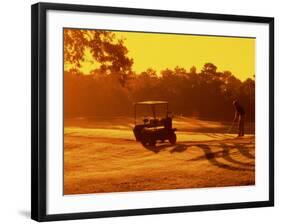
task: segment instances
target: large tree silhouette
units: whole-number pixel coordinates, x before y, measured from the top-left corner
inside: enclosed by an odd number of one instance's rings
[[[117,76],[121,84],[125,85],[126,82],[132,71],[133,60],[127,56],[128,50],[124,44],[124,41],[115,37],[114,33],[107,31],[95,30],[64,29],[64,63],[70,65],[71,69],[79,70],[81,64],[85,59],[85,51],[89,51],[94,61],[98,66],[98,70],[103,74],[109,74]]]

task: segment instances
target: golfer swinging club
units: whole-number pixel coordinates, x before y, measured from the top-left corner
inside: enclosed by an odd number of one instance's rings
[[[238,100],[234,100],[233,103],[233,105],[235,109],[235,115],[233,123],[234,122],[237,121],[238,118],[238,137],[243,136],[244,136],[244,129],[245,115],[245,111],[243,107],[239,104]]]

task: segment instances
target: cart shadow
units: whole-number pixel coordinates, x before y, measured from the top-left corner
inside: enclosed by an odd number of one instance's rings
[[[145,148],[155,153],[158,153],[162,151],[166,150],[170,148],[174,148],[172,147],[174,146],[168,143],[163,143],[161,144],[159,146],[159,144],[155,146],[143,145]]]
[[[204,155],[190,159],[186,160],[190,162],[199,161],[205,159],[206,159],[212,164],[218,167],[225,169],[237,171],[254,171],[255,167],[255,163],[254,162],[255,156],[250,153],[249,150],[249,145],[253,143],[241,144],[239,144],[227,145],[223,143],[217,144],[212,146],[220,147],[222,149],[221,150],[214,152],[209,145],[205,144],[195,143],[182,143],[174,146],[170,152],[171,153],[181,153],[187,150],[191,147],[196,147],[200,149],[204,152]],[[233,149],[237,149],[240,154],[250,160],[249,162],[245,162],[234,159],[231,155],[231,150]],[[223,162],[224,161],[228,162],[227,163],[227,164]]]

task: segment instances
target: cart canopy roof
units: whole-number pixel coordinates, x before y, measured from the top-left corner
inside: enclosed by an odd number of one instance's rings
[[[168,104],[168,102],[166,101],[141,101],[143,102],[138,102],[134,104],[137,105],[153,105],[164,104]]]

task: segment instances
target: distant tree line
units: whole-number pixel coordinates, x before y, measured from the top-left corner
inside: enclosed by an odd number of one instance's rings
[[[174,114],[186,116],[194,116],[203,119],[226,120],[231,120],[233,116],[233,110],[232,101],[237,98],[244,107],[246,111],[246,118],[251,121],[255,121],[255,85],[254,76],[242,82],[238,79],[229,71],[220,72],[214,64],[207,62],[199,72],[194,66],[188,70],[182,67],[178,67],[162,70],[159,74],[151,68],[138,74],[132,70],[133,60],[127,56],[128,51],[123,40],[116,40],[114,33],[106,31],[96,31],[68,29],[64,31],[64,63],[73,65],[69,69],[64,71],[64,112],[66,117],[89,116],[132,116],[133,112],[133,103],[138,101],[151,100],[165,100],[169,101],[171,110]],[[84,60],[83,53],[86,49],[90,50],[94,60],[100,66],[87,75],[81,73],[79,69],[80,63]]]

